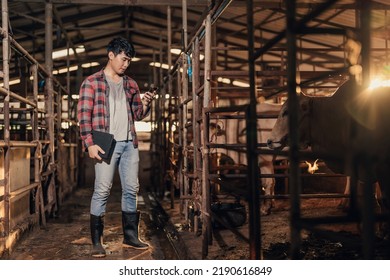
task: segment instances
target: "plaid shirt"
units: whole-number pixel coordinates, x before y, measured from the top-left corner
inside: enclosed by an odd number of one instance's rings
[[[103,68],[102,70],[86,78],[80,87],[78,107],[78,117],[80,128],[80,132],[81,138],[84,144],[85,148],[94,145],[91,132],[94,130],[98,131],[109,132],[110,117],[109,94],[110,90],[103,71]],[[123,77],[123,85],[126,96],[130,131],[132,136],[134,148],[138,148],[138,141],[135,129],[134,121],[139,121],[146,117],[150,110],[148,109],[145,113],[143,110],[143,105],[141,100],[139,88],[136,82],[125,74]]]

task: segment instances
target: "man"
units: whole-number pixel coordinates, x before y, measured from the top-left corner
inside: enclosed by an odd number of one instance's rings
[[[100,71],[86,78],[82,84],[79,92],[78,115],[81,138],[88,151],[89,157],[95,159],[95,175],[94,190],[91,201],[90,214],[90,221],[92,244],[92,257],[105,257],[106,253],[102,245],[102,240],[104,225],[104,215],[116,168],[118,167],[122,188],[122,197],[121,201],[122,213],[122,223],[124,235],[123,246],[138,249],[148,249],[149,245],[139,240],[138,231],[140,213],[137,209],[137,195],[139,188],[138,176],[139,166],[139,159],[138,142],[134,122],[141,120],[147,116],[150,110],[150,105],[155,93],[146,92],[141,100],[140,93],[137,83],[125,73],[135,53],[133,45],[124,38],[119,37],[113,39],[107,46],[108,61],[105,67]],[[103,161],[99,154],[104,152],[93,140],[93,131],[101,131],[113,134],[116,144],[111,160]]]

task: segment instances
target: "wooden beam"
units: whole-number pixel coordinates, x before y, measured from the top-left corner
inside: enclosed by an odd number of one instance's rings
[[[168,6],[166,5],[182,7],[182,0],[128,0],[112,1],[109,3],[105,0],[51,0],[50,2],[53,4],[92,4],[96,5],[125,6]],[[277,1],[253,0],[255,7],[259,7],[269,9],[276,9],[285,8],[286,6],[283,2]],[[333,8],[338,9],[357,9],[356,3],[337,3],[333,5]],[[390,10],[390,5],[388,4],[373,2],[371,9],[374,10]],[[187,3],[187,7],[196,6],[208,6],[208,0],[192,0]],[[303,2],[296,4],[297,8],[313,8],[319,4],[317,3]],[[231,3],[232,6],[240,6],[244,7],[246,4],[246,0],[236,0]],[[47,0],[15,0],[15,2],[38,3],[45,3]]]
[[[51,0],[50,2],[53,4],[82,4],[103,5],[107,5],[114,6],[112,5],[121,6],[149,6],[147,5],[156,6],[182,6],[182,0],[128,0],[112,1],[108,3],[106,0]],[[191,6],[208,6],[208,0],[192,0],[186,5]],[[45,3],[45,0],[18,0],[18,2],[26,2]]]

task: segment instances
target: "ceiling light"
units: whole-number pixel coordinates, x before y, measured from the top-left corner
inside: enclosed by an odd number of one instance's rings
[[[9,81],[9,85],[13,85],[18,84],[20,83],[20,79],[19,78],[17,79],[11,80]],[[4,83],[0,83],[0,86],[3,87],[4,85]]]
[[[233,81],[232,84],[239,87],[250,87],[250,85],[248,83],[239,81],[235,80],[237,81]]]
[[[173,48],[170,50],[172,54],[176,54],[177,55],[181,54],[182,50],[181,52],[181,49]]]
[[[101,64],[97,62],[91,62],[89,63],[85,63],[81,65],[81,67],[86,68],[95,67],[93,66],[98,66]]]
[[[52,58],[55,59],[65,57],[68,55],[68,49],[63,49],[55,51],[52,54]],[[81,45],[76,47],[76,53],[81,53],[85,52],[85,49],[83,45]],[[74,54],[74,50],[71,48],[69,48],[69,55],[73,55]]]
[[[76,71],[78,68],[78,66],[76,65],[72,66],[68,67],[70,68],[66,67],[62,68],[58,70],[53,70],[53,73],[54,75],[61,74],[69,72]]]
[[[227,78],[219,77],[218,77],[217,81],[222,83],[229,84],[231,83],[231,80]]]
[[[148,64],[151,66],[152,66],[160,68],[167,69],[167,70],[169,69],[169,65],[167,64],[162,63],[164,64],[162,64],[158,62],[152,62]]]

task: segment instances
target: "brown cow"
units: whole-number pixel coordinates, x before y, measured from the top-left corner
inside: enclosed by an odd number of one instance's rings
[[[262,191],[264,192],[264,200],[261,206],[261,215],[269,215],[271,212],[271,210],[274,206],[274,199],[266,198],[275,194],[275,178],[265,176],[260,179]],[[257,118],[257,142],[265,145],[267,141],[271,134],[272,129],[275,125],[276,121],[276,117],[265,118]],[[259,154],[258,161],[260,173],[264,175],[271,174],[271,175],[275,173],[274,166],[274,161],[282,159],[282,157],[276,157],[272,155],[264,154]],[[270,114],[270,116],[279,114],[282,105],[278,104],[268,103],[258,103],[256,106],[256,110],[257,114],[265,116]],[[246,123],[243,119],[238,126],[242,128],[238,141],[242,143],[246,140]]]
[[[333,172],[351,175],[346,168],[348,161],[348,150],[355,156],[352,162],[356,164],[358,179],[373,185],[377,180],[383,189],[385,201],[389,197],[390,181],[390,87],[381,87],[372,90],[368,89],[364,90],[356,85],[354,81],[347,81],[330,97],[309,97],[302,94],[299,97],[299,129],[300,143],[303,147],[310,146],[313,152],[326,155],[325,163]],[[281,110],[278,119],[268,141],[268,146],[273,149],[280,149],[287,145],[288,137],[288,113],[286,101]]]

